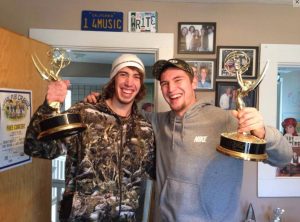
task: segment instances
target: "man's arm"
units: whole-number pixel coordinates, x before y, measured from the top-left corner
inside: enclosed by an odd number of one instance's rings
[[[47,93],[46,97],[46,101],[42,104],[34,114],[27,129],[24,144],[24,152],[28,155],[41,158],[52,159],[57,157],[65,153],[62,142],[58,140],[50,140],[46,141],[38,140],[37,138],[41,130],[40,129],[39,122],[44,119],[56,113],[56,110],[48,105],[52,102],[63,102],[65,98],[67,92],[67,88],[69,84],[69,81],[56,81],[54,82],[50,82]]]
[[[46,117],[50,115],[54,112],[54,109],[49,106],[48,105],[46,101],[45,101],[43,105],[40,106],[31,119],[29,126],[27,128],[24,144],[24,151],[27,155],[35,157],[49,159],[53,159],[65,153],[62,147],[63,147],[62,143],[58,140],[54,140],[44,141],[38,140],[37,138],[40,132],[39,122]]]
[[[275,128],[268,126],[269,127],[265,127],[266,131],[265,135],[265,139],[267,142],[267,146],[266,150],[268,157],[268,158],[265,162],[273,166],[275,166],[282,167],[286,165],[291,162],[292,156],[292,148],[291,146],[283,135]]]

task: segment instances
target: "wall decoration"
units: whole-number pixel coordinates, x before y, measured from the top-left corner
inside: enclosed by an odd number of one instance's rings
[[[221,81],[217,81],[216,84],[216,92],[215,105],[223,109],[230,110],[236,109],[236,101],[237,91],[240,87],[237,82]],[[258,91],[257,87],[254,91],[250,91],[249,95],[243,98],[246,107],[256,107],[257,101],[257,89]]]
[[[212,91],[214,90],[215,82],[215,60],[211,59],[185,59],[186,62],[193,68],[194,72],[194,74],[198,76],[198,83],[197,90],[206,91]]]
[[[157,32],[158,28],[158,16],[157,18],[158,13],[154,11],[148,11],[142,12],[130,11],[128,15],[128,31],[131,32]]]
[[[179,22],[178,25],[178,54],[214,54],[216,45],[216,23],[210,22]]]
[[[123,12],[107,11],[82,11],[81,24],[81,30],[96,31],[103,31],[118,32],[122,32],[123,30]]]
[[[297,130],[298,121],[293,117],[286,117],[281,123],[282,128],[283,126],[283,134],[284,136],[288,141],[291,145],[293,153],[293,156],[291,162],[286,166],[281,168],[277,168],[276,175],[276,177],[300,177],[300,138],[299,134]]]
[[[220,78],[224,79],[229,78],[236,78],[236,75],[229,72],[228,70],[234,65],[228,57],[226,62],[226,56],[230,53],[234,51],[240,51],[247,54],[247,55],[250,59],[249,63],[250,62],[248,70],[243,73],[243,78],[250,78],[248,79],[254,78],[257,76],[258,68],[258,61],[259,49],[258,47],[238,46],[218,46],[217,49],[217,74],[216,79],[220,79]],[[240,63],[242,67],[244,63],[249,62],[245,60],[247,59],[241,59]]]
[[[0,91],[0,152],[0,171],[2,171],[25,164],[26,163],[31,162],[31,157],[25,155],[24,150],[24,140],[26,132],[27,127],[30,121],[32,109],[31,104],[32,99],[31,98],[32,92],[27,90],[5,89],[1,88]]]

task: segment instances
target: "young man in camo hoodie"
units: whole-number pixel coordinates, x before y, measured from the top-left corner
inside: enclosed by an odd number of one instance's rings
[[[137,112],[136,102],[140,101],[145,94],[145,87],[143,81],[145,77],[145,69],[141,60],[133,54],[123,54],[113,62],[109,82],[104,88],[100,99],[95,105],[80,102],[71,107],[67,112],[72,113],[80,113],[83,123],[88,126],[81,134],[62,139],[47,141],[38,140],[37,137],[40,132],[39,121],[55,111],[48,104],[52,102],[64,102],[69,83],[67,80],[51,82],[48,87],[46,101],[38,109],[32,118],[26,134],[25,145],[25,153],[34,157],[50,159],[66,154],[65,190],[61,204],[60,215],[60,221],[98,221],[105,222],[120,221],[133,222],[142,220],[142,211],[143,183],[147,177],[155,178],[155,158],[154,135],[151,125]]]

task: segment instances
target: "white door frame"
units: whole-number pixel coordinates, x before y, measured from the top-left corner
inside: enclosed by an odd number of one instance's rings
[[[259,87],[259,109],[263,116],[266,124],[275,127],[277,126],[277,108],[278,106],[277,89],[278,67],[283,66],[300,67],[300,45],[267,44],[261,44],[261,56],[260,63],[262,69],[267,60],[270,60],[270,64],[263,81],[262,82]],[[300,196],[300,178],[276,178],[276,168],[259,162],[258,167],[258,197],[285,197]]]

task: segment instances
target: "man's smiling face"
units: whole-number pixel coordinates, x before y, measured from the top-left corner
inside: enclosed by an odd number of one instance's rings
[[[175,111],[178,116],[183,116],[186,111],[196,102],[195,94],[195,90],[197,85],[197,79],[194,77],[192,81],[188,74],[184,71],[175,67],[170,67],[163,71],[160,77],[160,83],[162,92],[165,99],[169,105],[172,110]]]

